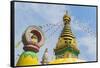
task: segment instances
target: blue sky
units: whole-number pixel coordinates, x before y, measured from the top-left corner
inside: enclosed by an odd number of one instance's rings
[[[77,41],[77,46],[79,49],[81,53],[80,52],[79,59],[81,59],[87,61],[95,61],[96,59],[96,28],[96,7],[90,7],[80,6],[64,5],[45,4],[31,3],[22,3],[16,2],[15,5],[15,46],[21,39],[21,37],[26,28],[31,25],[42,26],[42,29],[44,33],[45,37],[45,43],[41,48],[38,54],[39,60],[40,62],[41,60],[41,58],[46,48],[48,48],[48,52],[50,57],[49,56],[49,61],[53,60],[55,55],[54,54],[53,49],[55,48],[57,41],[62,29],[63,29],[63,22],[62,20],[64,13],[65,15],[66,9],[71,17],[71,25],[72,31],[76,37]],[[17,62],[19,56],[23,51],[23,44],[21,43],[18,48],[15,48],[15,62]]]

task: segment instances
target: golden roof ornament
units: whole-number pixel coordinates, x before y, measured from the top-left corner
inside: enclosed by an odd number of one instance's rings
[[[63,15],[63,20],[64,24],[70,24],[71,19],[69,15],[68,16],[68,12],[67,10],[64,16]]]
[[[75,57],[73,58],[78,57],[79,51],[77,47],[77,44],[76,39],[72,32],[70,24],[71,18],[68,14],[68,12],[67,10],[63,17],[64,27],[62,31],[60,36],[56,45],[56,48],[54,50],[57,60],[59,58],[70,58]]]

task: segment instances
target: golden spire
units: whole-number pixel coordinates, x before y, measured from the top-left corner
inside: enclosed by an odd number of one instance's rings
[[[64,25],[69,24],[70,24],[71,19],[69,15],[68,16],[68,11],[66,11],[65,15],[63,17]]]
[[[68,16],[68,12],[66,12],[66,13],[63,17],[64,27],[61,34],[60,39],[59,37],[58,42],[55,49],[54,49],[56,57],[57,58],[64,58],[67,57],[65,58],[72,57],[77,57],[79,53],[79,49],[78,51],[76,40],[75,37],[72,32],[71,30],[70,23],[71,19],[69,15]]]

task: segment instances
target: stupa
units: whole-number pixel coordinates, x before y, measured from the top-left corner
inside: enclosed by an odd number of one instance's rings
[[[78,56],[80,52],[77,46],[77,42],[75,37],[73,33],[72,32],[70,22],[71,24],[71,17],[69,16],[67,10],[65,14],[63,17],[64,27],[59,38],[55,48],[54,49],[55,56],[56,56],[55,60],[50,62],[50,64],[66,63],[78,62]]]

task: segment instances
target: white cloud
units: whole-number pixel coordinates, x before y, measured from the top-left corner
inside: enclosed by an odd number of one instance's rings
[[[78,44],[79,42],[79,46],[83,45],[87,47],[88,49],[86,52],[90,54],[95,54],[96,52],[96,38],[94,37],[89,36],[85,36],[80,38],[79,37]]]
[[[72,22],[71,22],[72,30],[75,35],[77,39],[77,43],[78,43],[78,49],[80,47],[81,48],[80,50],[81,52],[80,52],[80,58],[81,58],[85,60],[87,59],[87,57],[91,57],[94,60],[93,58],[96,58],[96,36],[95,35],[97,34],[95,32],[94,30],[92,30],[92,27],[90,26],[89,25],[88,22],[90,22],[89,20],[87,20],[88,21],[87,23],[84,23],[80,21],[75,19],[75,17],[74,16],[72,16]],[[85,47],[86,49],[83,48],[81,47]],[[88,61],[92,61],[92,60],[88,60]],[[89,32],[91,30],[92,32]],[[86,50],[86,49],[88,49]],[[81,50],[82,49],[82,50]],[[85,51],[84,51],[85,50]],[[85,54],[84,53],[85,53]]]
[[[62,19],[62,18],[65,12],[68,8],[64,5],[58,5],[44,4],[32,4],[32,6],[31,6],[34,11],[47,21],[47,23],[55,24],[63,20]]]
[[[15,7],[18,7],[22,9],[25,9],[29,10],[30,8],[30,10],[35,12],[36,14],[40,16],[46,20],[50,23],[56,23],[58,21],[59,23],[59,19],[61,22],[62,17],[67,9],[69,9],[69,8],[65,6],[67,5],[56,5],[52,4],[54,5],[50,4],[46,4],[36,3],[23,3],[23,6],[22,3],[17,3],[17,6]],[[22,7],[23,7],[24,8],[22,8]]]

